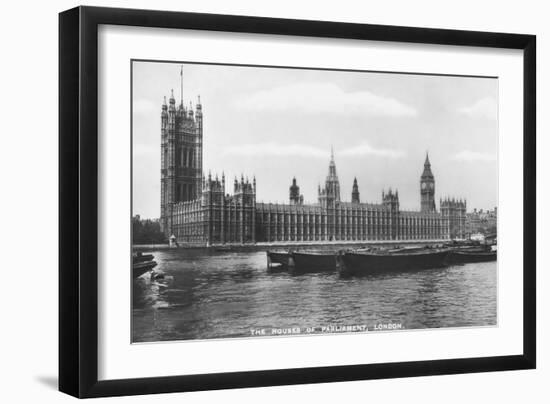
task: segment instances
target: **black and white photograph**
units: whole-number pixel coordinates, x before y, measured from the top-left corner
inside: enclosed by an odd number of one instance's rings
[[[209,64],[175,61],[131,60],[132,163],[132,343],[141,342],[318,335],[339,333],[402,332],[421,329],[498,326],[497,294],[498,138],[498,77],[482,77],[259,66]]]
[[[438,404],[544,402],[550,377],[550,321],[550,277],[549,186],[550,114],[550,26],[544,2],[462,1],[456,4],[431,0],[379,2],[237,1],[207,0],[199,2],[95,0],[88,5],[68,0],[54,2],[9,2],[4,6],[2,84],[3,250],[2,326],[2,403],[75,403],[74,399],[105,398],[114,404],[298,403],[334,404],[346,401]]]

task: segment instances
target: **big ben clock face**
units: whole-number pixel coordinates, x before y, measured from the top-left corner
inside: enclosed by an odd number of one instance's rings
[[[422,188],[424,191],[427,187],[427,183],[422,183],[421,188],[422,186]]]

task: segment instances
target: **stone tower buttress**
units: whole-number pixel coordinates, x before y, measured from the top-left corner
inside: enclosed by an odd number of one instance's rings
[[[160,221],[161,229],[164,230],[167,226],[167,218],[169,213],[166,208],[168,199],[167,195],[168,183],[167,179],[168,149],[168,107],[166,102],[166,98],[165,96],[161,111],[161,198]]]
[[[202,154],[203,146],[203,116],[201,100],[199,94],[198,101],[196,105],[196,112],[195,116],[196,126],[196,133],[195,160],[194,158],[195,166],[195,178],[196,176],[195,192],[196,198],[199,198],[201,193],[202,187],[203,165],[203,152]]]
[[[172,206],[174,202],[176,185],[175,170],[175,163],[176,123],[176,113],[173,89],[167,106],[165,98],[161,113],[161,157],[161,227],[167,237],[170,236],[172,225]]]

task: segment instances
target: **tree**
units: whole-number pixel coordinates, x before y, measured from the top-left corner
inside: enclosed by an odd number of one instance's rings
[[[160,228],[160,224],[158,219],[155,220],[147,219],[142,220],[139,215],[135,215],[132,219],[132,236],[133,244],[158,244],[167,243],[167,240]]]

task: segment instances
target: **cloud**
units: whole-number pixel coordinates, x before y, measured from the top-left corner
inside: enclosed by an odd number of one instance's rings
[[[135,114],[144,114],[152,112],[156,110],[158,110],[160,115],[160,104],[158,105],[153,104],[151,101],[144,99],[138,99],[134,101],[132,106],[134,115]]]
[[[342,150],[341,155],[348,156],[364,156],[368,155],[375,156],[391,158],[400,158],[405,156],[405,152],[401,150],[386,149],[380,148],[375,148],[366,142],[364,142],[359,145],[354,147]]]
[[[299,144],[280,144],[269,142],[270,143],[249,144],[245,144],[237,146],[232,146],[225,149],[223,154],[229,155],[252,156],[256,156],[260,157],[267,156],[298,156],[302,157],[327,158],[329,157],[329,151],[312,146]]]
[[[492,161],[496,161],[496,154],[478,152],[474,151],[467,150],[463,150],[452,157],[453,160],[463,161],[465,162],[484,161],[488,162]]]
[[[497,116],[497,104],[496,100],[492,97],[486,97],[478,100],[470,106],[459,108],[458,111],[461,114],[476,118],[482,118],[492,120],[496,120]]]
[[[238,98],[235,103],[236,107],[254,111],[261,111],[290,112],[295,111],[309,113],[333,113],[343,115],[378,115],[396,117],[411,117],[417,115],[417,110],[395,99],[377,95],[367,91],[345,92],[339,87],[331,83],[311,82],[309,83],[297,83],[257,92],[250,95]]]
[[[245,144],[237,146],[231,146],[225,149],[223,154],[230,155],[261,157],[271,156],[282,157],[294,156],[327,159],[331,156],[329,150],[319,148],[314,146],[299,144],[280,144],[272,142],[267,143],[251,144]],[[365,142],[357,146],[341,150],[336,152],[336,156],[347,156],[349,157],[370,155],[389,158],[400,158],[405,156],[405,152],[400,150],[395,150],[379,148],[375,148]]]

